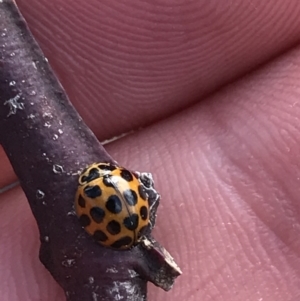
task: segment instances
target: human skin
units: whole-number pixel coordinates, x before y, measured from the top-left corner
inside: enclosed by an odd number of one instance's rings
[[[171,253],[183,270],[183,275],[176,280],[174,288],[167,293],[149,284],[149,300],[196,301],[298,301],[300,297],[300,163],[300,50],[297,44],[300,36],[300,4],[299,0],[243,1],[201,1],[77,0],[21,0],[17,3],[76,108],[101,141],[131,130],[137,130],[130,135],[106,145],[108,152],[121,164],[130,169],[151,172],[162,198],[154,235]],[[36,224],[21,188],[16,186],[0,194],[0,301],[64,300],[64,294],[38,260],[39,238]],[[2,151],[0,162],[1,169],[0,184],[3,188],[17,180]]]

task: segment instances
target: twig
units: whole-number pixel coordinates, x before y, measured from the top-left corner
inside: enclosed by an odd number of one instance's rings
[[[95,242],[80,226],[77,217],[74,213],[74,198],[77,186],[79,171],[89,164],[95,162],[114,162],[82,120],[73,107],[39,47],[32,36],[14,1],[10,0],[0,0],[0,140],[20,181],[38,225],[41,243],[40,256],[41,261],[64,290],[68,300],[76,301],[89,300],[94,301],[123,300],[146,301],[146,282],[150,281],[166,290],[170,289],[175,279],[181,272],[167,252],[148,234],[140,245],[126,251],[120,251],[106,248]],[[154,225],[158,201],[156,191],[149,186],[149,201],[152,207],[151,220]]]

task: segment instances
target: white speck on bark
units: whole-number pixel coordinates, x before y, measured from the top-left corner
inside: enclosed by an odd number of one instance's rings
[[[130,282],[126,282],[114,281],[113,284],[113,288],[111,289],[111,293],[117,301],[124,299],[124,296],[121,295],[120,288],[121,286],[127,293],[127,301],[133,301],[132,297],[135,295],[135,287],[131,285],[133,284]]]
[[[121,292],[120,288],[122,288],[122,291],[126,291],[126,301],[136,301],[137,294],[138,292],[136,286],[132,285],[132,282],[128,281],[121,282],[119,281],[114,281],[113,283],[113,287],[110,291],[112,296],[114,296],[114,299],[117,301],[121,300],[125,301],[125,297],[121,294]]]
[[[62,265],[66,267],[72,267],[75,263],[75,259],[67,259],[63,261],[62,260]]]
[[[51,126],[50,122],[48,121],[44,123],[44,125],[45,127],[50,128]]]
[[[35,115],[34,114],[30,114],[30,115],[26,117],[29,119],[34,119],[35,117]]]
[[[53,171],[55,174],[59,174],[64,172],[64,170],[62,166],[57,164],[54,164],[53,167]]]
[[[118,273],[118,271],[115,267],[111,268],[107,268],[106,271],[108,273],[115,273],[113,274]]]
[[[48,117],[52,119],[53,117],[51,113],[47,112],[45,112],[45,114],[44,112],[42,116],[45,117],[43,118]]]
[[[45,193],[39,189],[36,191],[36,198],[39,199],[43,199],[45,197]]]
[[[131,278],[134,278],[139,276],[139,274],[133,270],[129,269],[128,271]]]
[[[93,301],[98,301],[98,294],[94,292],[92,292],[92,295]]]
[[[8,118],[11,114],[12,115],[16,114],[17,110],[23,110],[24,108],[24,103],[20,102],[17,101],[19,101],[21,97],[21,92],[14,97],[4,102],[4,105],[9,105],[9,112],[7,116]]]

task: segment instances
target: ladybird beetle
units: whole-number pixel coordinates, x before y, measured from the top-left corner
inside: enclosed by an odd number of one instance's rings
[[[148,196],[144,187],[136,174],[124,168],[108,163],[94,163],[84,170],[79,177],[79,184],[76,195],[75,204],[75,210],[81,225],[97,241],[102,245],[117,249],[127,249],[137,244],[139,239],[149,224],[149,211]]]

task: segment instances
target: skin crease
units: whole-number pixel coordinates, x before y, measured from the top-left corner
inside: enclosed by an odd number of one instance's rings
[[[196,301],[295,301],[300,299],[300,205],[299,201],[300,165],[300,121],[300,49],[297,43],[300,32],[299,1],[209,1],[168,1],[108,0],[74,1],[19,0],[20,8],[76,107],[88,124],[101,140],[144,126],[144,128],[106,146],[108,150],[119,163],[133,170],[152,172],[158,189],[162,196],[154,235],[172,254],[185,274],[178,278],[173,289],[167,293],[149,284],[149,300]],[[64,300],[64,294],[38,260],[38,234],[36,225],[21,189],[16,187],[0,194],[0,261],[1,301]],[[0,187],[5,187],[16,180],[5,156],[1,153],[1,166]]]

